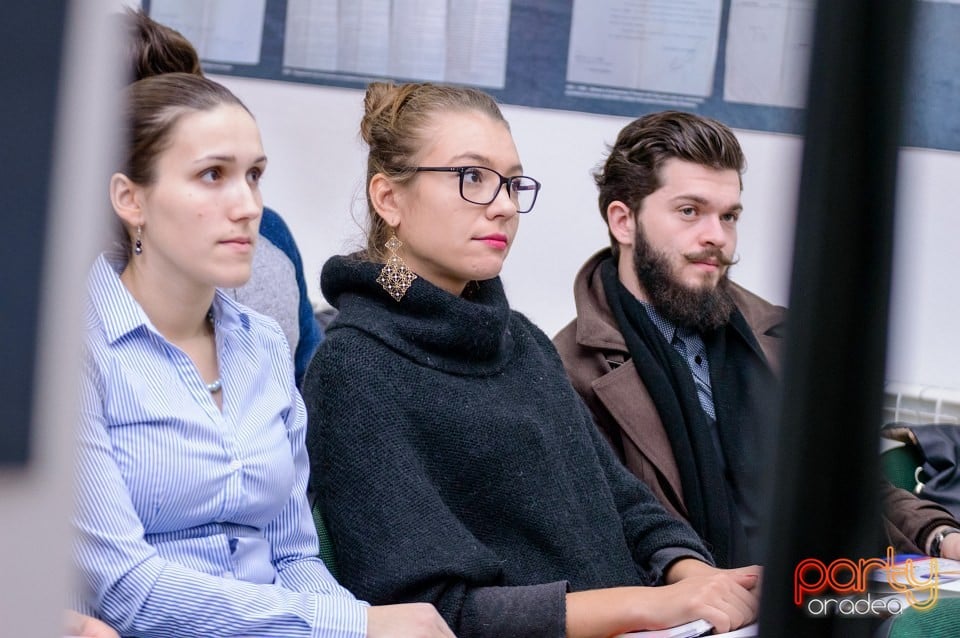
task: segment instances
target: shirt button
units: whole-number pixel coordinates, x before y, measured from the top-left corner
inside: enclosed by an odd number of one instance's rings
[[[241,469],[242,468],[242,464],[239,460],[235,460],[230,463],[229,468],[233,471],[237,471]]]

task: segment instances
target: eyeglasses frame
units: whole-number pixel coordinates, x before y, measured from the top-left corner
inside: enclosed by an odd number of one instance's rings
[[[430,166],[412,167],[413,172],[444,172],[459,173],[459,193],[461,198],[469,203],[484,206],[491,204],[498,196],[504,185],[508,185],[508,194],[510,181],[520,178],[531,180],[535,185],[533,200],[528,208],[523,211],[516,209],[517,214],[525,214],[532,211],[542,185],[537,179],[525,175],[505,176],[493,169],[485,166],[475,165],[468,165],[464,166],[448,166],[444,167]],[[488,202],[479,202],[468,199],[463,192],[463,182],[465,173],[471,169],[484,169],[497,175],[500,181],[496,190]]]

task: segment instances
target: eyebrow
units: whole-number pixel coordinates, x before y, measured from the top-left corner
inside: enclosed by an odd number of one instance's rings
[[[691,194],[681,194],[670,199],[674,202],[685,201],[691,201],[700,205],[705,206],[709,205],[710,201],[706,198],[699,195]],[[733,211],[741,212],[743,209],[742,203],[738,203],[730,207],[725,212],[735,212]]]
[[[213,160],[226,163],[237,163],[237,158],[233,155],[218,155],[214,154],[204,156],[194,161],[195,164],[207,162]],[[263,155],[254,160],[252,163],[257,164],[262,163],[267,161],[267,157]]]
[[[477,153],[467,152],[456,156],[449,161],[454,162],[464,160],[471,160],[477,162],[477,165],[488,167],[492,162],[490,158]],[[507,171],[518,175],[518,174],[522,173],[522,165],[517,164],[509,168]]]

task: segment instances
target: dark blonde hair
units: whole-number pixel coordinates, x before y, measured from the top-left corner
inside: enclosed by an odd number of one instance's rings
[[[737,138],[727,126],[716,120],[681,111],[664,111],[643,116],[626,125],[620,132],[602,167],[593,173],[599,192],[598,201],[601,215],[606,223],[608,206],[615,201],[622,201],[636,216],[644,199],[662,186],[660,171],[665,162],[674,158],[720,170],[733,169],[741,175],[745,167],[745,158]],[[610,238],[614,256],[619,254],[619,244],[611,234]]]
[[[427,141],[428,130],[435,116],[441,113],[472,111],[481,112],[510,129],[496,102],[490,95],[476,89],[428,83],[395,84],[386,82],[375,82],[368,85],[364,101],[364,114],[360,128],[361,137],[369,149],[366,180],[369,227],[367,233],[367,244],[364,257],[372,261],[383,261],[384,251],[383,246],[392,231],[375,209],[369,195],[370,182],[375,175],[382,174],[398,183],[407,183],[415,173],[411,170],[416,156]]]

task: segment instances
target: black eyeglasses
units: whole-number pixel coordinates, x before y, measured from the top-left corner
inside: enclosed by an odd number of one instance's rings
[[[488,205],[496,199],[503,185],[507,185],[509,197],[514,204],[518,213],[526,213],[533,209],[541,185],[536,179],[526,176],[504,176],[492,169],[480,166],[461,166],[457,167],[417,167],[413,169],[417,172],[450,172],[459,174],[459,192],[462,199],[473,204]]]

